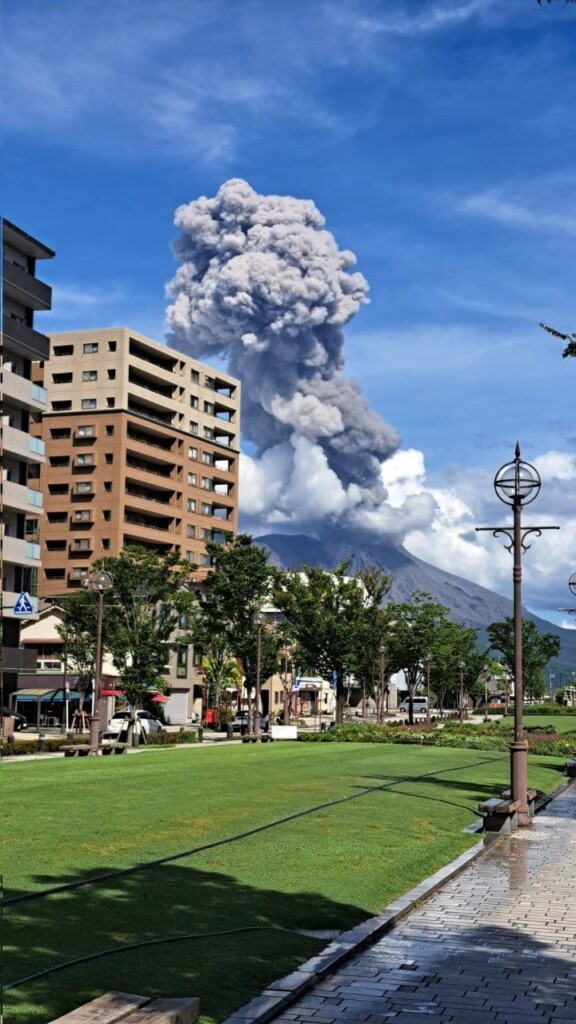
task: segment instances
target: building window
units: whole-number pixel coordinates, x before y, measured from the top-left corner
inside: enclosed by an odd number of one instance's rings
[[[106,432],[107,436],[113,436],[114,434],[114,426],[112,425],[106,425]]]
[[[207,515],[211,515],[212,513],[212,507],[210,504],[202,502],[201,505],[201,513]]]
[[[76,436],[79,438],[86,438],[93,437],[95,433],[94,426],[90,425],[85,425],[81,426],[78,426],[76,430]]]
[[[48,551],[54,551],[65,550],[66,546],[66,540],[65,539],[61,540],[46,540],[46,546]]]
[[[198,371],[193,369],[191,369],[191,381],[195,383],[199,382],[200,376]]]
[[[98,373],[96,370],[84,370],[82,373],[82,382],[92,382],[97,381]]]
[[[201,485],[203,489],[211,490],[212,488],[212,482],[211,478],[202,477],[202,483]]]
[[[88,510],[75,510],[73,518],[75,522],[87,522],[91,521],[92,515],[91,510],[87,509]]]
[[[71,428],[54,428],[56,429],[51,429],[50,434],[52,440],[68,439],[71,435]]]
[[[190,431],[193,435],[197,435],[198,433],[198,423],[194,421],[190,421]]]
[[[202,553],[200,556],[200,565],[203,567],[211,567],[211,556],[207,553]]]
[[[104,485],[104,490],[107,492],[111,492],[112,490],[112,482],[105,482]]]
[[[88,576],[88,568],[82,568],[76,567],[71,570],[70,575],[72,579],[77,580],[82,580]]]
[[[214,415],[214,403],[205,401],[204,404],[204,412],[211,415]]]
[[[187,477],[188,481],[189,486],[196,486],[197,484],[197,474],[193,473],[188,473]]]
[[[207,465],[213,465],[213,456],[210,452],[203,451],[202,454],[202,462]]]
[[[180,646],[177,651],[177,678],[185,678],[187,674],[188,660],[188,649],[184,646]]]
[[[50,466],[53,468],[68,466],[70,462],[70,456],[54,456],[49,459]]]
[[[104,550],[109,550],[110,548],[110,540],[107,538],[103,538],[102,541],[102,545]]]
[[[195,409],[199,408],[199,401],[197,397],[195,396],[190,396],[190,406]]]
[[[186,531],[186,536],[189,538],[195,538],[196,534],[196,528],[195,526],[191,524],[187,524]]]
[[[67,511],[61,512],[51,512],[47,513],[48,523],[61,523],[66,522],[67,516]]]
[[[203,652],[199,648],[195,648],[193,656],[193,663],[194,667],[198,667],[202,666],[203,660]]]
[[[212,428],[206,427],[204,429],[204,437],[207,439],[213,440],[214,436],[214,432]]]
[[[75,457],[75,465],[81,467],[86,466],[90,466],[94,465],[94,457],[92,453],[87,454],[80,454]]]
[[[103,520],[109,522],[111,519],[111,510],[103,510]]]
[[[114,369],[108,369],[107,373],[109,381],[110,380],[115,380],[116,378],[116,370]]]
[[[113,463],[113,454],[109,453],[105,453],[105,461],[108,465]]]
[[[69,490],[69,484],[52,484],[48,485],[49,495],[64,495],[68,494]]]
[[[56,357],[60,357],[71,356],[74,354],[74,345],[55,345],[52,350],[52,354]]]
[[[94,354],[98,353],[98,343],[91,342],[93,343],[83,343],[83,352],[86,356],[86,354]]]
[[[65,568],[46,568],[45,571],[45,576],[47,580],[52,580],[63,579],[65,576]]]
[[[90,398],[86,399],[81,399],[81,410],[91,410],[96,408],[97,403],[96,398]]]
[[[186,554],[186,559],[189,563],[194,564],[195,564],[195,556],[193,551],[187,551]]]
[[[187,507],[189,512],[196,512],[197,507],[197,503],[195,499],[193,499],[189,498],[187,502]]]
[[[196,460],[198,457],[198,450],[196,447],[190,446],[188,449],[188,458]]]
[[[70,411],[72,407],[72,401],[53,401],[51,404],[51,411],[56,412],[61,412]]]
[[[114,408],[115,406],[115,398],[113,397],[107,397],[107,407],[110,408]]]
[[[72,549],[75,551],[84,551],[91,550],[92,544],[90,538],[81,538],[79,539],[75,539],[72,543]]]
[[[73,381],[73,375],[70,371],[66,373],[54,373],[52,376],[52,382],[56,385],[70,383]]]
[[[200,535],[202,540],[211,540],[212,538],[212,532],[211,528],[201,528]]]
[[[93,494],[92,486],[92,482],[78,482],[75,487],[75,493],[80,494]]]
[[[117,348],[117,342],[114,340],[110,341],[108,341],[108,350],[111,352],[115,352]]]

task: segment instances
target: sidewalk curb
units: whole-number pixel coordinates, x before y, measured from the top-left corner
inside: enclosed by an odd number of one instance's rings
[[[484,838],[444,867],[430,876],[385,907],[380,913],[341,935],[327,946],[321,953],[305,962],[296,970],[272,983],[260,994],[229,1017],[223,1024],[267,1024],[296,1001],[306,992],[312,989],[329,974],[351,959],[358,953],[378,940],[420,904],[447,882],[458,875],[503,837],[486,833]],[[563,783],[550,793],[545,795],[538,800],[536,808],[537,813],[576,782],[569,781]]]

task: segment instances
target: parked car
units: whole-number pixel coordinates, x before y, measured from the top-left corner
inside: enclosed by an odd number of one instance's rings
[[[247,730],[249,725],[249,716],[247,710],[242,710],[237,712],[236,713],[232,721],[232,726],[233,730],[242,732],[243,729]],[[260,724],[261,730],[265,732],[268,731],[269,725],[269,721],[268,716],[263,715],[260,719]]]
[[[428,710],[428,701],[427,697],[414,697],[413,702],[413,708],[414,714],[425,714]],[[405,698],[400,705],[399,710],[404,713],[409,713],[409,700]]]
[[[164,728],[163,724],[149,712],[144,710],[136,710],[136,717],[141,729],[145,733],[155,733],[162,732]],[[106,731],[106,735],[118,735],[128,726],[131,716],[130,711],[121,711],[115,713],[112,717],[109,723]]]
[[[14,731],[24,730],[28,728],[28,722],[25,716],[19,713],[13,711],[3,706],[2,711],[2,717],[11,718],[14,720]]]

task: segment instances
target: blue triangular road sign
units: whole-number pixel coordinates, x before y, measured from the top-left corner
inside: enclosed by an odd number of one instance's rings
[[[34,609],[29,596],[26,592],[21,592],[17,599],[13,609],[13,614],[22,616],[34,614]]]

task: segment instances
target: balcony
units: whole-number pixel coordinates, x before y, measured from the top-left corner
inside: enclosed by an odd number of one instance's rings
[[[8,260],[3,259],[3,278],[5,294],[11,297],[24,306],[34,310],[49,310],[51,306],[52,291],[50,287],[32,275],[26,270]]]
[[[12,405],[28,410],[45,411],[47,398],[46,390],[28,379],[4,367],[3,374],[3,392],[4,400],[8,399]]]
[[[3,618],[17,619],[21,619],[24,617],[14,615],[13,609],[20,595],[17,592],[3,591],[2,598],[3,603],[2,614]],[[38,617],[38,597],[29,596],[33,609],[33,613],[30,618]]]
[[[42,492],[14,482],[9,480],[3,480],[3,497],[4,507],[15,510],[27,513],[39,513],[43,508],[43,496]]]
[[[26,324],[9,316],[3,315],[3,330],[5,351],[13,351],[24,359],[35,360],[44,360],[49,358],[49,340],[47,336],[35,330]]]
[[[168,427],[172,425],[173,414],[160,411],[165,408],[165,404],[160,404],[158,408],[143,404],[129,397],[128,402],[128,410],[132,413],[152,421]],[[139,393],[144,389],[136,387],[135,391]],[[148,396],[144,394],[145,400]]]
[[[9,672],[34,672],[36,668],[37,653],[35,649],[2,647],[2,654],[3,670]]]
[[[164,517],[157,518],[151,515],[125,511],[124,518],[125,523],[146,531],[159,531],[163,533],[169,532],[172,525],[172,518]]]
[[[7,454],[13,455],[26,462],[32,462],[43,463],[45,460],[45,443],[41,438],[37,438],[22,430],[4,424],[2,434],[3,451]]]
[[[170,464],[159,462],[158,463],[147,460],[137,458],[128,454],[126,460],[126,467],[134,471],[135,474],[140,474],[151,475],[168,481],[172,479],[173,466]]]
[[[153,490],[153,489],[141,486],[134,482],[126,482],[125,495],[137,499],[136,507],[139,507],[139,501],[152,502],[165,506],[177,506],[177,503],[172,499],[173,491]],[[127,504],[135,504],[131,501],[127,501]]]
[[[141,343],[131,338],[129,344],[129,353],[132,358],[131,363],[135,360],[140,360],[153,366],[163,371],[168,374],[175,374],[177,370],[177,360],[167,355],[165,356]]]
[[[128,442],[132,441],[136,444],[142,444],[165,452],[170,453],[176,439],[162,434],[149,433],[138,429],[131,424],[128,425],[127,436]]]
[[[23,566],[38,567],[40,562],[40,544],[28,541],[22,538],[13,537],[9,535],[5,535],[3,539],[3,558],[4,562],[11,563]]]

